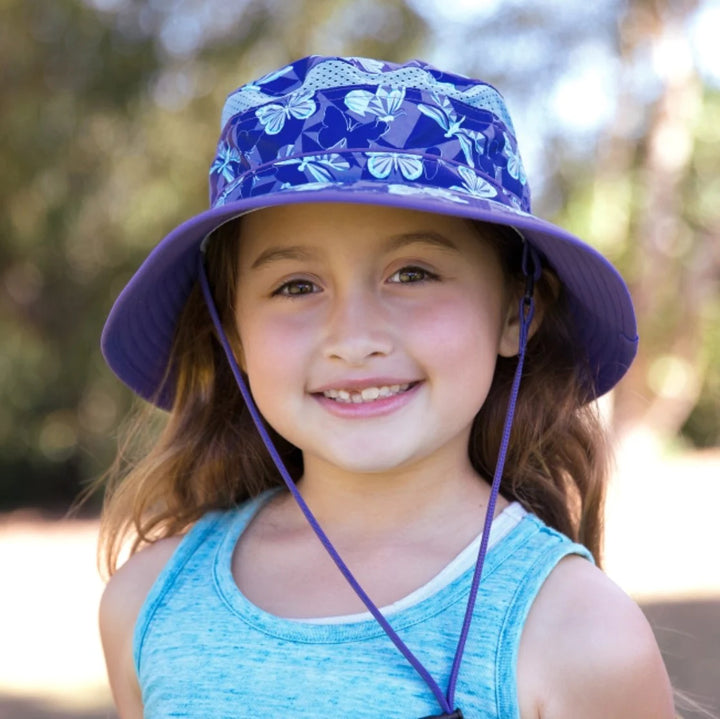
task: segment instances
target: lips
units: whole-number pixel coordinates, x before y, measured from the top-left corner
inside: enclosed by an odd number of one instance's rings
[[[391,414],[408,405],[417,394],[423,384],[423,380],[403,381],[391,377],[379,378],[355,379],[341,379],[318,388],[310,393],[322,407],[333,415],[342,419],[366,419],[380,417]]]
[[[325,390],[321,393],[326,398],[342,404],[359,404],[375,402],[380,399],[385,399],[405,392],[416,383],[403,383],[401,384],[380,384],[373,386],[368,386],[361,389],[337,389],[333,388]]]

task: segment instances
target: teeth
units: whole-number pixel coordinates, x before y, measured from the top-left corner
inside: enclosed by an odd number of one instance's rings
[[[405,391],[411,386],[407,383],[376,387],[369,387],[365,388],[360,391],[350,391],[342,389],[332,389],[324,391],[323,395],[328,398],[343,403],[356,403],[371,402],[381,398],[386,398]]]

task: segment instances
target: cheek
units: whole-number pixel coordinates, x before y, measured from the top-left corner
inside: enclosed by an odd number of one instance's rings
[[[482,298],[472,294],[462,296],[453,296],[436,303],[427,311],[416,317],[413,323],[415,335],[425,337],[430,349],[439,357],[454,361],[461,365],[467,360],[467,352],[479,353],[483,357],[493,359],[497,356],[502,327],[500,303],[489,303]]]
[[[305,356],[308,335],[290,323],[255,315],[246,321],[241,317],[238,321],[238,330],[244,354],[244,369],[248,375],[251,386],[258,390],[281,386],[283,381],[294,377]]]
[[[471,417],[480,409],[486,398],[493,380],[497,361],[501,326],[499,306],[490,306],[476,297],[468,296],[462,300],[440,305],[426,320],[425,331],[416,333],[425,335],[424,349],[427,365],[432,376],[444,387],[452,401],[452,412],[447,421]]]

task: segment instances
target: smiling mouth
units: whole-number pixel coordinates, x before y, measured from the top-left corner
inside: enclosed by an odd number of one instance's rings
[[[417,382],[410,383],[367,387],[360,390],[332,389],[327,390],[321,393],[325,397],[338,403],[353,404],[357,404],[368,403],[387,398],[404,393],[417,384]]]

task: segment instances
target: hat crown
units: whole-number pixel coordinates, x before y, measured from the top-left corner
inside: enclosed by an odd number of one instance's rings
[[[564,230],[530,214],[530,195],[510,118],[500,93],[486,83],[442,71],[415,59],[402,65],[368,59],[309,56],[237,89],[227,98],[215,160],[210,167],[211,207],[174,229],[151,253],[116,302],[103,332],[103,351],[111,367],[134,391],[164,407],[171,406],[175,390],[171,351],[177,320],[196,280],[203,244],[221,225],[253,209],[294,202],[352,202],[447,214],[515,228],[555,271],[563,284],[568,309],[575,325],[583,372],[590,370],[596,396],[608,391],[627,370],[637,350],[636,320],[627,287],[612,266],[595,251]],[[569,361],[575,362],[576,352],[569,349]]]
[[[221,130],[232,116],[270,102],[274,102],[301,89],[311,92],[321,91],[341,87],[364,86],[383,86],[412,88],[436,93],[461,101],[470,106],[491,111],[501,118],[514,135],[514,127],[503,98],[493,86],[458,74],[446,73],[420,60],[412,60],[402,65],[368,58],[309,56],[240,87],[228,95],[221,117]]]
[[[212,207],[263,194],[317,190],[331,186],[339,187],[371,182],[378,191],[435,194],[459,203],[480,199],[496,202],[510,210],[530,212],[530,193],[510,117],[501,94],[491,85],[458,74],[445,73],[416,59],[402,65],[365,58],[309,56],[240,87],[228,96],[223,112],[217,154],[210,171],[210,197]]]

